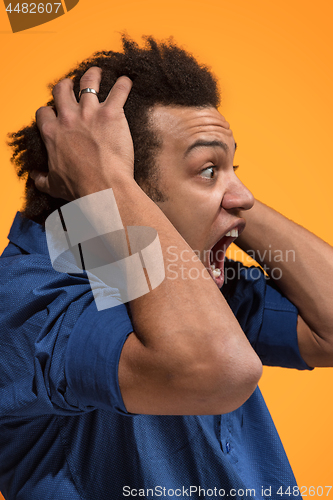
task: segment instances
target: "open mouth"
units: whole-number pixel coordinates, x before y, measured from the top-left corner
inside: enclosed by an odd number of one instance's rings
[[[224,266],[225,254],[227,249],[234,240],[238,237],[240,232],[238,227],[232,229],[223,236],[212,248],[209,252],[209,268],[207,265],[207,270],[219,288],[221,288],[223,284],[224,280]]]

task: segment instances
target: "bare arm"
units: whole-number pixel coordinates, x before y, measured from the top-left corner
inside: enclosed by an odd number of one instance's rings
[[[333,366],[333,248],[315,235],[256,200],[254,207],[246,214],[247,226],[244,232],[236,242],[245,251],[252,250],[256,252],[255,260],[264,265],[269,274],[275,279],[278,286],[287,297],[299,309],[298,334],[298,339],[300,351],[303,358],[309,366]],[[273,268],[282,270],[280,272],[272,272]]]
[[[157,229],[165,261],[167,260],[167,248],[172,245],[179,256],[186,249],[195,258],[186,262],[176,261],[188,271],[191,267],[199,270],[199,278],[194,280],[183,280],[181,270],[173,266],[173,274],[179,270],[177,279],[170,279],[170,273],[166,266],[166,277],[162,284],[145,296],[133,300],[130,304],[135,331],[129,336],[122,351],[119,368],[119,377],[122,394],[126,407],[130,412],[154,414],[211,414],[228,412],[240,406],[253,392],[261,375],[261,362],[251,347],[227,303],[204,267],[184,240],[158,207],[145,194],[133,179],[133,146],[125,117],[122,109],[131,87],[130,81],[124,77],[117,81],[105,103],[99,104],[95,96],[84,94],[79,105],[75,100],[70,81],[65,80],[56,86],[54,93],[57,111],[57,117],[51,108],[41,108],[37,115],[37,121],[48,151],[50,173],[46,177],[40,174],[35,176],[36,186],[43,191],[70,200],[112,187],[124,226],[149,226]],[[100,74],[97,68],[92,68],[82,77],[81,88],[90,87],[98,89]]]

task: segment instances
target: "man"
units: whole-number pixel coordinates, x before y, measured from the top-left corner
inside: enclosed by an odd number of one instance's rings
[[[219,112],[216,85],[208,71],[171,43],[158,45],[151,38],[144,50],[124,38],[124,54],[100,54],[74,71],[74,93],[72,81],[64,79],[53,88],[54,103],[37,111],[37,122],[48,153],[48,172],[36,127],[25,128],[13,137],[16,158],[22,173],[29,172],[25,218],[18,216],[9,236],[11,242],[1,258],[3,287],[10,295],[1,297],[4,308],[2,323],[4,397],[1,401],[2,432],[0,488],[6,498],[122,498],[126,497],[205,498],[224,496],[258,498],[299,496],[299,491],[275,429],[257,386],[261,373],[261,362],[302,369],[332,365],[332,302],[333,249],[307,231],[256,201],[236,176],[233,160],[236,145],[228,124]],[[91,196],[112,189],[124,227],[147,226],[157,230],[165,264],[165,280],[156,288],[129,303],[131,322],[124,305],[97,311],[88,280],[77,268],[66,274],[53,271],[47,252],[43,223],[47,215],[65,203],[78,198],[89,207]],[[269,272],[272,263],[266,248],[295,252],[295,259],[282,259],[277,286],[269,284],[262,272],[250,273],[237,263],[227,262],[226,277],[231,269],[235,277],[223,284],[225,248],[238,236],[239,247],[256,252]],[[114,72],[111,92],[101,80],[106,71]],[[100,283],[100,295],[114,293]],[[78,103],[78,90],[83,91]]]

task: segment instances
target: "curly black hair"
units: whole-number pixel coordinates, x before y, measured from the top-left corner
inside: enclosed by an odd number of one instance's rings
[[[123,33],[122,38],[123,52],[104,51],[95,53],[92,57],[82,62],[64,77],[73,78],[75,95],[78,99],[80,78],[90,66],[98,66],[103,70],[99,93],[100,102],[105,99],[118,77],[126,74],[133,82],[133,86],[124,108],[134,144],[134,178],[139,185],[145,184],[145,191],[155,202],[164,200],[158,188],[158,173],[154,160],[161,142],[149,122],[149,112],[156,104],[201,107],[207,106],[218,107],[220,98],[216,79],[207,67],[198,63],[193,56],[175,44],[172,38],[164,42],[158,42],[152,37],[144,37],[145,43],[143,48]],[[16,167],[17,175],[26,179],[25,194],[25,204],[22,212],[24,216],[38,223],[43,224],[48,215],[67,202],[54,198],[37,190],[29,174],[33,170],[48,171],[47,153],[35,121],[10,136],[9,144],[13,149],[12,161]],[[53,105],[53,99],[46,104]],[[52,90],[55,83],[48,87]]]

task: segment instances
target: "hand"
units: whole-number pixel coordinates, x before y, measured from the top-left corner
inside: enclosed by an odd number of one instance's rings
[[[104,102],[99,104],[97,96],[93,94],[83,93],[78,104],[73,91],[73,82],[69,79],[62,80],[54,87],[53,92],[55,107],[48,106],[40,108],[36,114],[36,121],[47,150],[48,157],[49,173],[33,171],[31,175],[35,182],[36,188],[56,198],[60,198],[70,201],[94,192],[112,187],[112,181],[118,177],[125,176],[133,178],[134,158],[133,142],[123,108],[132,86],[130,78],[123,76],[118,79]],[[80,90],[89,87],[94,89],[98,92],[101,79],[101,69],[96,67],[90,67],[82,77],[80,83]]]

